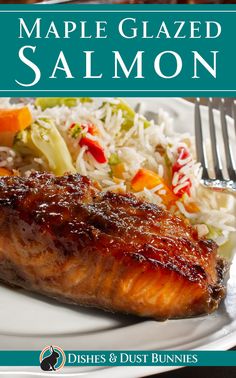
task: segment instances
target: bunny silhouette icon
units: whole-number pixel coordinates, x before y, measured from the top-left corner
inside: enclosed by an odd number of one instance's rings
[[[49,350],[50,351],[50,355],[45,356],[47,357],[42,357],[40,364],[41,369],[44,371],[53,371],[58,370],[57,363],[60,356],[60,354],[58,351],[54,350],[53,346],[52,346],[45,348],[44,351],[43,350],[44,354]],[[58,349],[57,347],[56,349]]]

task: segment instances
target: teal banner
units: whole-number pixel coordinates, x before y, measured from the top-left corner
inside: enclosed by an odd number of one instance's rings
[[[61,348],[54,346],[52,351],[49,349],[53,347],[47,347],[42,351],[0,351],[0,366],[38,366],[45,367],[48,362],[53,363],[56,369],[56,363],[59,367],[68,366],[236,366],[236,351],[63,351]]]
[[[236,27],[236,5],[201,6],[159,5],[50,5],[12,5],[0,5],[0,38],[1,48],[0,71],[0,96],[122,96],[236,96],[236,51],[235,47]]]

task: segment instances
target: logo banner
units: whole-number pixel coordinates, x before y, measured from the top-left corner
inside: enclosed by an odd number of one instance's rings
[[[236,52],[234,45],[236,22],[236,5],[201,6],[119,5],[53,5],[12,5],[0,6],[1,59],[0,64],[0,96],[85,96],[164,96],[236,96]]]
[[[0,351],[0,366],[39,366],[43,371],[57,370],[61,369],[65,366],[69,367],[78,366],[235,366],[236,351],[124,351],[63,351],[59,346],[48,346],[42,351]]]

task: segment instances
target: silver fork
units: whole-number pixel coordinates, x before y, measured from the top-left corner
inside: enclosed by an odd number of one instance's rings
[[[221,99],[219,108],[220,112],[221,129],[224,148],[224,152],[220,154],[219,143],[219,136],[216,130],[213,109],[213,100],[209,98],[208,105],[208,112],[209,120],[208,125],[204,125],[205,127],[209,126],[211,148],[212,152],[212,159],[214,170],[214,177],[210,176],[209,169],[209,164],[206,151],[206,144],[207,142],[204,137],[203,132],[200,105],[200,99],[196,99],[195,104],[195,142],[196,146],[197,160],[201,163],[203,171],[202,174],[202,184],[208,188],[236,193],[236,169],[235,167],[236,163],[233,156],[226,115],[224,99]],[[236,130],[236,113],[235,104],[232,105],[232,113],[234,120],[235,132]],[[223,158],[225,163],[225,169],[223,169]]]

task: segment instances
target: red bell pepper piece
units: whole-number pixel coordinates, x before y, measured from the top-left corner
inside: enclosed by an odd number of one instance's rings
[[[106,159],[105,153],[103,148],[98,142],[91,139],[87,137],[82,137],[79,143],[80,147],[85,146],[87,146],[88,147],[87,152],[89,152],[94,158],[97,162],[102,164],[107,162],[107,157]]]
[[[188,150],[186,150],[188,149],[184,147],[180,147],[177,149],[178,155],[177,159],[172,168],[173,173],[176,172],[178,172],[183,166],[179,161],[183,160],[190,156],[190,154]]]
[[[177,151],[178,151],[178,156],[176,162],[173,164],[172,169],[172,179],[176,172],[179,172],[181,168],[185,166],[187,164],[182,164],[181,161],[187,159],[190,155],[190,154],[189,150],[185,147],[179,147]],[[192,186],[190,179],[189,179],[187,180],[186,181],[186,185],[176,193],[175,193],[178,197],[182,197],[185,193],[189,196],[191,195],[190,190]],[[176,185],[174,187],[172,184],[172,189],[174,190],[176,186],[180,185],[179,184],[179,182],[184,176],[184,174],[180,173],[179,175],[179,179]]]

